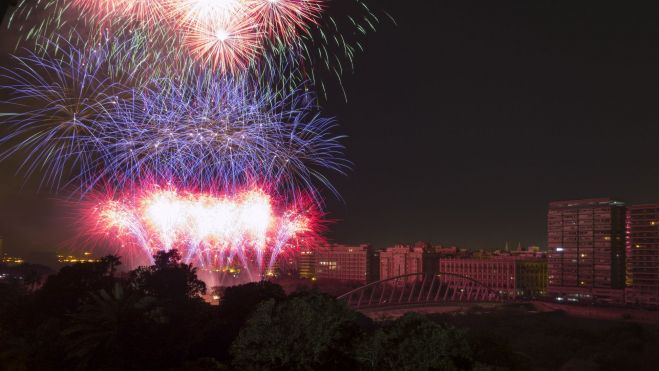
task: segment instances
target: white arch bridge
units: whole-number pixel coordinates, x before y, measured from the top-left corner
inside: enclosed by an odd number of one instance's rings
[[[462,275],[451,273],[435,272],[437,273],[414,273],[393,277],[368,284],[341,295],[337,299],[345,301],[349,306],[355,309],[363,309],[426,305],[450,305],[470,303],[484,303],[505,302],[509,300],[508,295],[493,290],[482,283],[471,278]]]

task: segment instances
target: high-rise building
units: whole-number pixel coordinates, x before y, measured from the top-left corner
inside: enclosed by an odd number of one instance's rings
[[[627,212],[627,278],[629,287],[626,291],[626,303],[659,306],[659,204],[629,205]]]
[[[319,248],[315,252],[315,277],[318,279],[331,279],[345,281],[353,281],[363,283],[367,283],[369,276],[369,271],[370,267],[369,262],[370,254],[372,249],[369,245],[365,244],[354,246],[335,244]]]
[[[567,297],[604,301],[621,301],[624,296],[625,272],[625,203],[606,198],[566,201],[558,201],[549,203],[548,220],[548,293],[559,298]]]

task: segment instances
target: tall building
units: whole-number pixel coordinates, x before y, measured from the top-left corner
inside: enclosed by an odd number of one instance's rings
[[[370,269],[369,260],[372,249],[369,245],[364,244],[355,246],[335,244],[320,248],[315,251],[315,277],[318,279],[331,279],[345,281],[353,281],[363,283],[367,283]]]
[[[544,257],[531,258],[521,257],[517,257],[515,260],[515,268],[516,272],[515,279],[516,295],[518,296],[530,298],[543,296],[547,294],[548,267],[546,258]]]
[[[309,249],[304,249],[299,252],[297,258],[297,268],[299,277],[302,278],[311,279],[315,277],[315,252]]]
[[[620,302],[624,296],[625,272],[625,203],[607,198],[550,202],[548,213],[548,293],[558,298],[569,297],[575,300],[583,299]]]
[[[413,247],[405,245],[397,245],[388,248],[380,253],[380,279],[382,280],[407,274],[423,272],[423,255],[424,251],[422,247]]]
[[[629,287],[626,291],[626,303],[659,306],[659,204],[646,204],[628,206],[627,217],[627,278]]]
[[[421,241],[415,243],[414,247],[418,249],[422,249],[422,272],[427,273],[432,273],[437,272],[438,266],[438,262],[442,254],[443,248],[441,245],[437,246],[434,246],[427,242]]]
[[[367,282],[369,283],[377,281],[380,279],[380,256],[381,250],[376,249],[372,247],[369,251],[369,256],[367,260],[369,267],[367,274]]]

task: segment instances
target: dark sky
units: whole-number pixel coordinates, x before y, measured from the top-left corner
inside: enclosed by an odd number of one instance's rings
[[[434,0],[430,1],[390,1],[383,4],[397,20],[398,27],[383,27],[370,39],[366,53],[359,58],[354,76],[345,79],[349,98],[347,105],[334,101],[331,107],[348,136],[349,157],[356,164],[350,177],[337,182],[346,204],[331,204],[333,216],[341,221],[332,228],[332,238],[347,242],[370,241],[380,246],[423,239],[441,243],[486,248],[501,247],[505,242],[546,245],[546,208],[549,200],[613,195],[629,202],[659,201],[659,148],[656,144],[659,132],[659,9],[657,2],[513,0]]]
[[[372,242],[379,247],[418,240],[476,248],[501,248],[505,242],[545,245],[545,218],[548,201],[558,199],[613,196],[628,202],[659,201],[659,175],[657,171],[659,126],[659,4],[651,1],[450,0],[414,1],[393,0],[373,2],[393,15],[398,25],[384,24],[369,38],[365,53],[357,57],[354,73],[343,78],[349,101],[336,94],[325,105],[325,113],[336,115],[355,169],[346,177],[332,177],[344,200],[328,200],[329,217],[336,220],[327,236],[334,241],[350,243]],[[62,211],[43,192],[36,196],[32,187],[21,188],[22,180],[12,177],[12,164],[0,164],[0,231],[9,250],[48,249],[68,237]]]

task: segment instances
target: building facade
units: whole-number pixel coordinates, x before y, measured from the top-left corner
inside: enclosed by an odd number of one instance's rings
[[[369,283],[377,281],[380,279],[380,256],[381,250],[376,249],[374,248],[370,248],[368,254],[369,252],[369,257],[367,261],[369,268],[367,274],[367,282]]]
[[[529,258],[519,258],[515,258],[515,271],[516,269],[515,280],[516,296],[519,297],[532,298],[545,296],[547,293],[548,269],[547,259],[545,257]]]
[[[607,198],[550,202],[548,213],[548,291],[551,296],[605,301],[620,301],[624,296],[625,274],[625,203]]]
[[[509,257],[441,259],[439,263],[439,272],[444,273],[451,273],[467,277],[477,281],[504,296],[512,298],[520,297],[531,298],[545,295],[547,286],[547,260],[543,257],[527,259],[508,256]]]
[[[423,259],[424,249],[421,247],[413,247],[405,245],[396,245],[380,252],[380,280],[383,280],[403,275],[414,273],[419,273],[423,272]],[[413,276],[410,280],[414,280]]]
[[[303,249],[297,253],[297,268],[299,278],[311,279],[315,277],[315,251],[308,249]]]
[[[627,231],[627,283],[629,287],[626,291],[626,303],[647,306],[659,306],[659,204],[645,204],[628,206],[626,227]]]
[[[515,284],[516,272],[515,261],[512,259],[487,259],[470,258],[466,259],[440,259],[439,264],[439,271],[442,273],[449,273],[464,276],[480,282],[485,286],[503,295],[511,297],[515,297],[516,289]]]
[[[369,261],[372,248],[366,244],[354,246],[335,244],[319,248],[315,252],[315,277],[318,279],[327,279],[359,282],[364,284],[368,282],[370,266]]]

